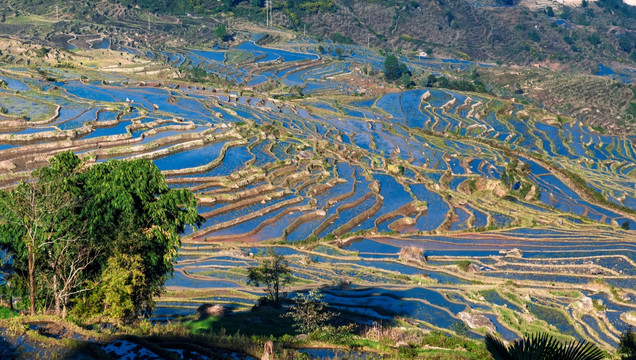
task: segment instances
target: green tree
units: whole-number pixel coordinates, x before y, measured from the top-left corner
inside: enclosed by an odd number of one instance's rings
[[[137,306],[143,302],[135,298],[143,293],[143,288],[147,286],[142,258],[140,255],[116,254],[108,259],[106,269],[102,275],[102,280],[95,295],[103,300],[103,315],[127,323],[133,322],[140,311]]]
[[[528,32],[528,38],[533,41],[535,42],[539,42],[541,40],[538,32],[534,30],[530,30],[532,31]]]
[[[449,88],[451,83],[448,78],[444,77],[445,76],[441,76],[437,79],[437,83],[439,87],[445,88]]]
[[[593,45],[596,46],[599,44],[600,44],[600,38],[598,34],[594,33],[587,37],[588,42]]]
[[[105,248],[106,244],[98,239],[89,239],[84,221],[78,215],[82,206],[79,186],[76,180],[80,170],[81,160],[71,152],[65,152],[52,159],[50,165],[41,169],[37,172],[38,177],[37,181],[55,186],[57,192],[61,193],[64,200],[63,207],[58,207],[56,217],[56,231],[53,237],[44,248],[43,261],[52,278],[52,293],[54,300],[54,310],[56,315],[66,317],[67,309],[71,297],[86,290],[83,286],[89,279],[85,273],[86,269],[91,267]]]
[[[53,274],[52,285],[56,303],[56,314],[60,314],[59,280],[58,276],[65,263],[77,247],[78,239],[82,238],[79,222],[75,212],[79,205],[71,194],[73,174],[79,164],[79,159],[71,153],[63,153],[51,160],[51,166],[35,171],[29,181],[23,181],[14,189],[0,192],[0,224],[1,242],[9,247],[18,263],[15,267],[16,271],[28,279],[30,314],[35,316],[36,292],[36,269],[46,263],[52,266],[46,270],[51,270]]]
[[[485,344],[487,349],[490,353],[494,360],[519,360],[523,359],[538,360],[600,360],[604,358],[604,353],[594,344],[587,342],[572,341],[568,343],[562,343],[551,335],[546,333],[534,334],[515,341],[507,346],[499,339],[490,334],[486,335]]]
[[[384,69],[385,79],[388,81],[394,81],[400,78],[402,74],[401,65],[396,56],[390,53],[385,59],[384,65]]]
[[[635,35],[631,33],[626,33],[619,38],[618,41],[619,46],[624,52],[629,53],[636,49],[636,35]]]
[[[290,283],[292,279],[288,261],[281,255],[276,254],[270,249],[266,255],[260,262],[259,266],[248,268],[248,283],[257,287],[261,284],[265,285],[267,293],[267,299],[272,302],[275,306],[279,306],[282,299],[281,290]]]
[[[312,289],[307,294],[301,293],[294,298],[294,305],[290,307],[289,311],[285,316],[291,317],[295,322],[293,326],[296,328],[299,333],[305,333],[307,334],[313,332],[321,327],[337,314],[326,310],[327,304],[323,301],[324,297],[324,294],[320,293],[318,289]]]
[[[407,72],[403,72],[400,80],[403,86],[407,88],[411,85],[412,82],[410,74]]]
[[[297,96],[301,97],[303,96],[303,92],[301,87],[298,85],[294,85],[289,89],[290,93],[294,94]]]
[[[340,47],[335,47],[334,51],[336,54],[338,58],[338,60],[343,60],[343,49]]]
[[[423,85],[426,87],[432,87],[436,84],[438,80],[436,76],[433,74],[429,74],[427,78],[426,83]]]
[[[77,303],[77,297],[82,296],[86,300],[100,283],[102,273],[108,266],[108,259],[117,254],[139,255],[145,280],[143,287],[136,288],[134,299],[135,315],[149,315],[154,305],[152,298],[160,294],[165,281],[171,274],[180,243],[180,234],[187,224],[196,224],[201,220],[196,210],[196,200],[190,191],[169,189],[162,174],[152,162],[144,160],[126,161],[112,161],[85,168],[78,157],[71,152],[65,152],[53,158],[49,166],[33,172],[32,178],[13,189],[0,192],[0,243],[7,246],[14,259],[12,267],[16,274],[15,286],[28,289],[30,313],[35,314],[36,306],[47,308],[52,297],[56,315],[65,316],[68,304]],[[101,313],[106,305],[102,299],[101,307],[92,307]]]
[[[546,10],[546,15],[549,17],[553,17],[555,16],[554,11],[552,7],[548,6],[547,8],[546,6],[545,12]]]
[[[222,41],[228,41],[230,38],[231,37],[227,30],[227,26],[225,24],[221,24],[215,29],[215,33],[217,37],[218,38]]]
[[[87,222],[88,231],[91,239],[103,239],[109,246],[109,250],[101,257],[103,265],[113,254],[141,255],[145,280],[145,285],[134,298],[136,302],[135,307],[138,316],[149,316],[154,308],[153,298],[160,294],[166,281],[173,271],[173,262],[180,246],[180,235],[188,224],[199,224],[202,219],[197,212],[197,200],[188,189],[169,189],[164,177],[159,170],[152,162],[140,159],[131,161],[111,161],[93,166],[81,176],[80,181],[83,185],[82,194],[85,199],[81,215],[83,220]]]

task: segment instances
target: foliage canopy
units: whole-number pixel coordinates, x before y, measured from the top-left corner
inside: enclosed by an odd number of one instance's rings
[[[281,292],[284,287],[291,283],[292,279],[288,261],[281,255],[276,254],[270,249],[265,257],[261,260],[259,266],[248,268],[248,283],[256,286],[265,285],[267,293],[267,300],[271,301],[275,306],[279,306],[284,296]]]
[[[323,300],[324,294],[320,293],[318,289],[313,289],[306,293],[300,293],[293,299],[295,304],[291,306],[286,316],[290,317],[294,319],[294,327],[301,333],[311,333],[317,330],[333,317],[338,315],[326,310],[327,305]]]
[[[30,312],[47,309],[53,297],[54,312],[65,317],[68,307],[81,302],[85,317],[98,314],[114,306],[123,306],[132,310],[107,312],[118,318],[134,319],[138,316],[149,316],[154,306],[153,297],[160,294],[164,283],[173,271],[172,261],[176,258],[180,242],[180,234],[187,224],[196,224],[201,220],[196,210],[196,199],[190,191],[169,189],[162,174],[152,162],[146,160],[112,161],[87,167],[70,151],[55,156],[48,166],[34,172],[32,179],[23,182],[13,189],[0,191],[0,244],[4,245],[13,256],[12,270],[16,277],[15,286],[30,290]],[[128,299],[90,296],[123,284]],[[88,306],[89,298],[98,303]],[[54,280],[51,288],[47,279]]]

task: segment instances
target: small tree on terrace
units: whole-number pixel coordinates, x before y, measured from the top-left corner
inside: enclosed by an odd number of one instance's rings
[[[289,312],[284,316],[291,317],[294,321],[294,327],[301,333],[310,333],[318,329],[337,314],[326,310],[327,304],[323,301],[324,295],[320,293],[317,289],[313,289],[306,294],[299,294],[293,299],[295,303],[294,305],[290,307]]]
[[[269,250],[264,258],[260,262],[259,266],[248,268],[248,284],[258,286],[261,284],[265,285],[267,293],[267,299],[273,302],[274,306],[279,306],[283,296],[281,296],[281,290],[291,282],[291,274],[288,261],[283,257],[285,256],[275,254],[272,250]]]
[[[412,82],[410,74],[408,72],[403,72],[401,78],[401,82],[404,87],[407,88],[411,85]]]
[[[385,77],[387,81],[394,81],[401,78],[402,72],[402,68],[400,63],[396,56],[391,54],[386,57],[384,64],[384,71]]]

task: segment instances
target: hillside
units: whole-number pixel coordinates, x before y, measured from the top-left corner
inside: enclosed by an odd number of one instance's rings
[[[633,17],[635,8],[606,0],[591,2],[584,7],[566,7],[551,2],[553,17],[545,13],[547,8],[525,3],[511,5],[492,3],[478,5],[461,0],[443,1],[364,1],[360,0],[307,2],[299,1],[273,1],[272,22],[278,29],[290,28],[306,34],[315,42],[335,40],[335,44],[355,43],[383,53],[394,52],[418,63],[422,52],[430,59],[462,59],[486,64],[475,73],[469,73],[466,66],[458,64],[444,68],[430,67],[413,80],[419,85],[425,84],[427,75],[434,73],[461,80],[474,81],[476,73],[490,93],[509,98],[520,98],[565,116],[572,116],[603,131],[614,132],[635,132],[636,105],[633,85],[636,81],[636,27]],[[264,2],[233,1],[229,2],[179,2],[85,1],[49,2],[4,0],[4,21],[0,23],[0,33],[41,46],[70,50],[74,47],[89,48],[93,40],[108,36],[110,49],[143,48],[148,51],[159,49],[174,52],[185,45],[206,47],[215,44],[226,47],[248,39],[252,30],[265,22]],[[234,37],[228,42],[220,41],[215,31],[220,22],[228,23]],[[271,31],[269,36],[258,41],[262,44],[296,38],[291,33]],[[21,61],[16,55],[6,51],[0,58],[10,62]],[[68,40],[80,39],[70,46]],[[146,8],[160,12],[147,13]]]
[[[608,14],[592,3],[580,8],[553,7],[556,16],[594,12],[593,24],[556,23],[534,4],[402,1],[274,1],[271,26],[265,25],[262,1],[88,1],[0,0],[5,12],[0,18],[0,357],[24,359],[50,357],[116,359],[433,359],[492,360],[492,341],[514,344],[531,334],[544,333],[557,344],[587,342],[599,359],[618,360],[636,325],[636,95],[628,31],[633,23],[628,9],[614,4]],[[548,37],[566,34],[580,58],[543,59],[513,47],[522,43],[548,56],[564,46]],[[489,34],[500,33],[501,45],[489,46]],[[595,34],[606,42],[591,46]]]
[[[519,65],[540,65],[563,64],[572,69],[588,74],[596,71],[598,63],[610,64],[618,61],[633,65],[636,55],[630,56],[632,44],[626,52],[619,49],[619,37],[633,32],[636,28],[635,22],[627,20],[634,12],[622,14],[600,6],[602,2],[591,3],[585,8],[555,7],[550,17],[546,13],[545,8],[529,9],[523,6],[498,6],[462,1],[445,1],[393,2],[373,2],[357,0],[337,2],[332,11],[307,15],[305,19],[314,33],[327,38],[336,32],[346,34],[358,44],[366,44],[368,39],[373,46],[411,51],[425,51],[434,55]]]
[[[618,63],[633,68],[636,60],[636,8],[615,0],[602,0],[586,3],[585,7],[567,7],[555,2],[506,1],[502,0],[478,2],[461,0],[391,1],[357,0],[324,0],[316,2],[303,0],[273,1],[272,12],[273,24],[335,41],[352,41],[360,45],[370,45],[385,49],[420,52],[425,51],[430,55],[462,58],[507,64],[556,66],[560,64],[583,73],[596,73],[600,63],[610,66]],[[185,1],[163,2],[134,0],[118,1],[123,9],[106,5],[105,1],[81,1],[51,2],[3,0],[5,17],[22,12],[53,16],[57,5],[62,14],[99,23],[127,14],[124,9],[140,8],[167,14],[200,16],[223,13],[256,22],[265,22],[264,1]],[[182,25],[187,26],[189,22],[184,20]]]

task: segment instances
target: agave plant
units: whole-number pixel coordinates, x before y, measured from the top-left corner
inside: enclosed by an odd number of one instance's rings
[[[574,341],[564,343],[555,338],[551,335],[546,333],[541,333],[537,334],[533,334],[515,341],[507,346],[498,338],[489,333],[484,340],[487,348],[494,360],[600,360],[604,358],[604,352],[594,344],[588,342]]]

